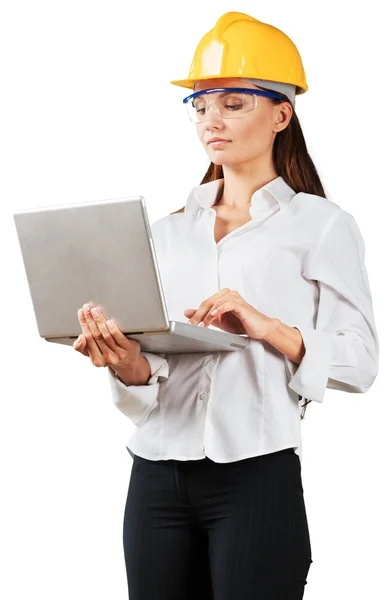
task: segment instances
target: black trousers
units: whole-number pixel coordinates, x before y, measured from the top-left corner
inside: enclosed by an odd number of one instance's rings
[[[215,463],[208,458],[189,461],[168,460],[152,461],[135,456],[130,479],[123,522],[123,541],[129,596],[130,600],[298,600],[303,598],[307,575],[312,561],[310,539],[303,493],[300,459],[291,448],[231,463]]]

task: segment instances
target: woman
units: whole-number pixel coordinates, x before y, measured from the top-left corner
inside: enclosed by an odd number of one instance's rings
[[[242,13],[226,13],[198,43],[188,79],[171,82],[193,91],[183,100],[212,164],[200,185],[193,189],[184,208],[154,223],[152,230],[170,318],[250,336],[250,347],[238,352],[158,355],[144,352],[101,313],[85,305],[78,313],[83,333],[75,347],[97,366],[107,366],[115,404],[137,427],[127,447],[134,459],[125,511],[123,536],[129,595],[134,600],[248,600],[262,597],[268,600],[301,600],[312,557],[301,475],[300,400],[322,402],[326,388],[365,393],[378,375],[378,344],[361,234],[352,216],[327,199],[306,147],[295,109],[295,96],[308,90],[301,59],[292,41],[283,32]]]

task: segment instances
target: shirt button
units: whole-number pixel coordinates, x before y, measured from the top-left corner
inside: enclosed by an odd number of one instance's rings
[[[207,394],[206,392],[202,392],[199,396],[200,400],[205,400],[207,398]]]

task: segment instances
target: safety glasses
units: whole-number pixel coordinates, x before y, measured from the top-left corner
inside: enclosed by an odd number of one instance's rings
[[[285,96],[275,92],[248,88],[228,87],[226,88],[212,88],[196,92],[184,98],[183,103],[185,104],[190,120],[195,123],[199,123],[204,121],[208,110],[212,105],[215,112],[223,119],[243,117],[257,106],[257,96],[262,96],[284,100]],[[218,94],[215,99],[211,100],[207,94]]]

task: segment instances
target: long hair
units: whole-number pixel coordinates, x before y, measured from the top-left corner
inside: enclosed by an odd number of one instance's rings
[[[315,166],[308,152],[305,140],[297,114],[292,106],[293,111],[289,125],[277,134],[274,141],[272,155],[275,170],[296,193],[302,192],[316,195],[327,198]],[[202,179],[201,184],[207,183],[217,179],[225,178],[222,165],[217,165],[211,162],[205,174]],[[277,105],[285,101],[290,101],[285,95],[282,99],[266,98],[266,100],[274,105]],[[300,419],[304,418],[307,406],[312,400],[305,399],[301,405],[302,409]],[[170,214],[184,212],[185,206],[183,208]],[[222,194],[222,189],[216,201],[216,205],[221,198]],[[303,400],[303,396],[299,395],[299,401]]]

